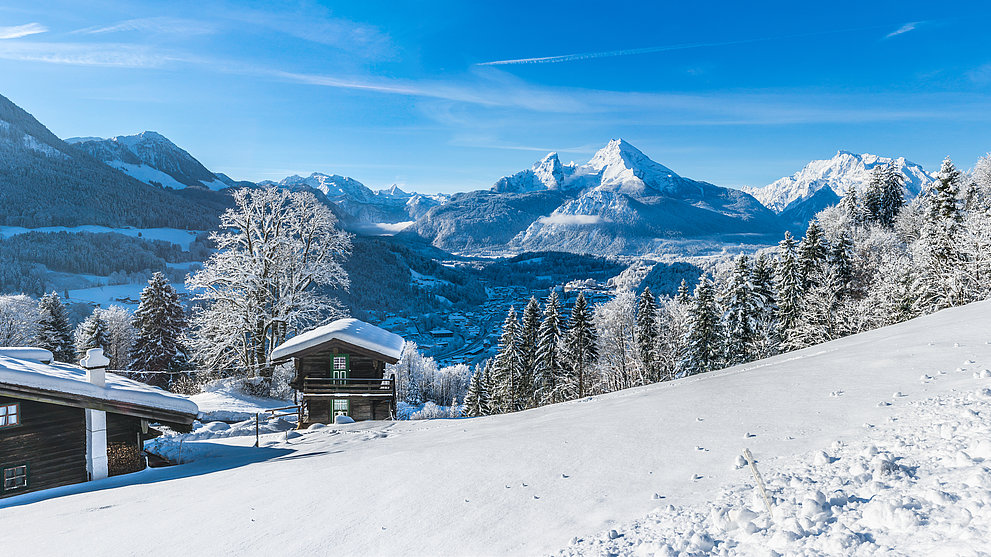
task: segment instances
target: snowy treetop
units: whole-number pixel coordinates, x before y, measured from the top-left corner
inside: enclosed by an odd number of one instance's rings
[[[87,380],[87,371],[79,366],[61,363],[43,364],[37,361],[15,358],[0,352],[0,385],[10,385],[38,389],[94,398],[110,402],[127,403],[150,408],[196,416],[199,411],[197,405],[185,397],[111,373],[106,373],[106,386],[94,385]]]
[[[281,360],[308,349],[333,340],[340,340],[392,358],[398,360],[401,356],[404,339],[400,336],[368,323],[352,318],[343,318],[291,338],[274,349],[271,354],[272,360]]]

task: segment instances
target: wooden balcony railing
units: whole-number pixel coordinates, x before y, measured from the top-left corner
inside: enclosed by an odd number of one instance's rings
[[[304,381],[302,392],[305,397],[326,397],[330,398],[363,397],[386,397],[396,399],[396,387],[395,380],[391,378],[372,379],[352,378],[339,379],[331,378],[320,378],[306,377]]]

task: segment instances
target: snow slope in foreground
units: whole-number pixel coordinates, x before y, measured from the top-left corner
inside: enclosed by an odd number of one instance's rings
[[[991,302],[982,302],[763,361],[677,381],[509,415],[475,419],[393,423],[371,422],[317,429],[291,437],[282,432],[264,436],[257,450],[250,435],[189,442],[189,454],[216,455],[186,464],[0,502],[5,549],[18,554],[135,554],[153,545],[162,554],[258,555],[279,553],[396,555],[577,553],[586,554],[682,551],[745,553],[776,547],[785,554],[814,549],[829,553],[919,552],[934,540],[954,539],[953,553],[987,551],[986,532],[989,492],[987,433],[991,405],[981,393],[991,385],[983,370],[991,367]],[[775,522],[769,526],[753,493],[750,470],[733,465],[743,446],[751,448],[775,498]],[[819,529],[836,532],[836,538],[812,536]],[[806,539],[823,540],[820,546],[802,545]],[[776,541],[760,548],[760,535]],[[924,515],[936,505],[942,514]]]

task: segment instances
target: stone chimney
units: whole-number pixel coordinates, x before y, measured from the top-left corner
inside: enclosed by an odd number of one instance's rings
[[[109,476],[107,449],[106,411],[86,408],[85,412],[86,432],[86,462],[90,480],[96,480],[105,478]],[[87,371],[86,379],[89,383],[102,388],[106,388],[106,369],[111,362],[103,353],[103,348],[88,349],[85,357],[78,364]]]

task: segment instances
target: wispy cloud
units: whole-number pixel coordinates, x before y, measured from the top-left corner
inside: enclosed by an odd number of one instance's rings
[[[169,17],[150,17],[125,20],[111,25],[87,27],[73,32],[84,34],[101,34],[137,31],[143,33],[187,35],[198,35],[211,34],[215,32],[215,27],[211,24],[197,20]]]
[[[889,39],[896,36],[915,30],[922,22],[909,22],[906,23],[896,30],[892,32],[887,34],[883,39]]]
[[[47,27],[35,22],[22,25],[1,27],[0,28],[0,39],[15,39],[37,34],[44,33],[48,31]]]
[[[855,28],[783,35],[726,41],[688,43],[640,48],[570,54],[552,56],[499,60],[479,63],[478,66],[488,66],[560,63],[595,59],[694,49],[700,48],[729,46],[816,36],[859,31],[878,28],[881,26],[868,26]]]
[[[0,42],[0,59],[85,66],[122,67],[132,68],[143,67],[158,67],[174,62],[193,62],[197,60],[188,55],[160,50],[155,48],[140,45],[109,43],[36,42],[14,41]]]

